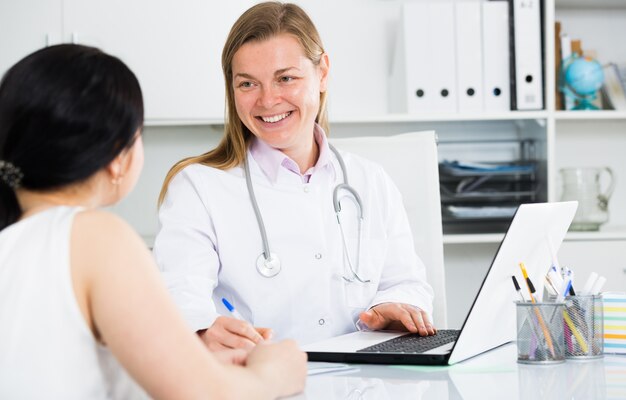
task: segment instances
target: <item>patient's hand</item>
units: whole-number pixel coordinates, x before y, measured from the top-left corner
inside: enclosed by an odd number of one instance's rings
[[[370,329],[375,330],[406,330],[413,333],[418,333],[422,336],[434,335],[436,330],[429,321],[428,316],[426,312],[414,306],[402,303],[382,303],[359,315],[360,320]]]
[[[223,350],[220,350],[212,352],[215,357],[221,362],[225,364],[241,365],[241,366],[245,365],[248,354],[247,350],[241,349],[227,349]]]
[[[212,326],[205,330],[197,332],[210,351],[215,351],[227,349],[243,349],[249,351],[257,344],[264,341],[270,340],[273,334],[272,329],[266,328],[254,327],[247,322],[230,317],[220,316],[215,321]]]

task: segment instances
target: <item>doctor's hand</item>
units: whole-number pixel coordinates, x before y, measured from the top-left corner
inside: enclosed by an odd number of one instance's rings
[[[424,336],[434,335],[437,332],[428,319],[427,313],[418,308],[411,305],[400,303],[383,303],[375,306],[359,315],[359,319],[370,329],[375,330],[404,330]]]
[[[215,321],[212,326],[204,331],[199,332],[200,337],[210,350],[215,351],[226,349],[243,349],[249,351],[258,343],[271,339],[272,335],[272,330],[268,328],[260,328],[254,327],[247,322],[230,317],[220,316]]]

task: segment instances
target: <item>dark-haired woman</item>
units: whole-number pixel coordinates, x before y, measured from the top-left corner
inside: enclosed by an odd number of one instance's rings
[[[210,354],[182,319],[169,298],[148,250],[128,225],[113,215],[96,209],[117,202],[134,187],[143,164],[142,136],[143,104],[139,83],[131,71],[119,60],[93,48],[75,45],[58,45],[41,50],[24,58],[9,70],[0,84],[0,398],[103,399],[143,396],[123,370],[127,370],[152,398],[272,398],[302,390],[306,372],[305,355],[291,342],[261,346],[247,356],[244,351]]]

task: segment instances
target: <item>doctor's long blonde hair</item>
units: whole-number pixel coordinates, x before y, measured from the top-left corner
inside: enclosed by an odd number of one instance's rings
[[[306,57],[311,60],[314,65],[319,65],[324,50],[319,33],[311,20],[304,10],[295,4],[275,2],[264,2],[250,8],[242,14],[232,27],[226,41],[222,54],[222,67],[225,81],[226,103],[227,108],[225,118],[224,136],[216,148],[201,155],[183,159],[174,165],[167,174],[159,196],[158,205],[162,204],[170,182],[174,176],[187,166],[196,163],[224,170],[235,167],[243,163],[252,134],[239,118],[235,107],[232,68],[232,61],[235,54],[245,43],[252,41],[263,41],[284,33],[293,35],[300,43]],[[320,94],[320,106],[317,114],[316,121],[327,133],[329,132],[326,103],[327,96],[326,91]]]

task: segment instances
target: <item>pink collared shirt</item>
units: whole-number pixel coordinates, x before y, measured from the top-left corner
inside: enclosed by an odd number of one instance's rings
[[[271,182],[276,182],[279,169],[283,168],[301,177],[303,183],[309,183],[312,175],[317,171],[324,168],[332,167],[332,162],[329,145],[324,131],[318,124],[314,124],[314,138],[319,148],[319,156],[315,165],[302,174],[299,169],[297,163],[282,152],[270,146],[263,141],[255,137],[250,146],[250,152],[256,162]]]

